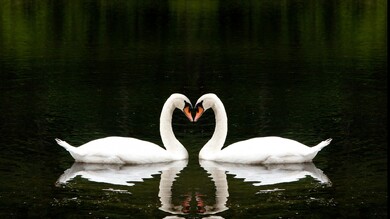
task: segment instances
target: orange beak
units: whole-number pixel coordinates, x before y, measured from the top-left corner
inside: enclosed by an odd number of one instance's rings
[[[201,117],[204,112],[204,108],[200,106],[199,107],[198,105],[197,110],[195,117],[194,122],[198,122],[196,121]]]
[[[186,106],[183,110],[184,113],[191,122],[193,122],[192,113],[191,115],[190,107],[188,106]]]

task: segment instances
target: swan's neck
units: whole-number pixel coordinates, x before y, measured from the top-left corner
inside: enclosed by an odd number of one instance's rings
[[[219,101],[218,99],[212,107],[213,110],[215,115],[215,123],[216,121],[215,129],[213,135],[210,140],[206,143],[199,153],[199,157],[202,159],[213,159],[218,153],[222,148],[225,142],[228,130],[228,126],[227,115],[224,106],[220,100]]]
[[[171,104],[173,103],[165,103],[165,104],[162,110],[160,118],[160,133],[163,144],[167,151],[167,152],[171,154],[174,160],[179,160],[188,158],[188,153],[184,146],[177,140],[173,132],[172,125],[172,116],[175,109],[175,107]]]

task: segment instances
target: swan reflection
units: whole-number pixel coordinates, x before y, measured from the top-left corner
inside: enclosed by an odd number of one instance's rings
[[[180,215],[191,213],[201,214],[208,218],[223,218],[215,214],[228,210],[227,203],[229,196],[227,174],[232,175],[236,178],[241,179],[245,182],[249,182],[255,186],[276,185],[282,183],[288,183],[298,181],[307,177],[311,177],[320,184],[331,185],[330,181],[326,175],[312,163],[292,164],[254,165],[215,162],[213,161],[199,160],[199,164],[209,175],[215,186],[215,201],[212,205],[202,200],[203,196],[195,192],[194,198],[192,192],[184,196],[183,200],[174,204],[172,198],[174,196],[183,196],[179,194],[173,195],[172,191],[173,185],[179,174],[188,164],[188,160],[184,160],[165,163],[157,163],[138,165],[123,165],[97,164],[75,163],[60,176],[57,181],[57,185],[65,185],[77,176],[79,176],[92,182],[106,183],[111,185],[132,186],[136,183],[160,174],[160,178],[158,196],[161,203],[160,210],[171,214],[165,218],[180,218]],[[196,206],[193,205],[196,201]],[[266,191],[273,191],[272,189]]]
[[[161,180],[160,178],[158,197],[160,198],[161,204],[160,210],[174,214],[185,214],[185,206],[172,204],[172,189],[173,183],[176,179],[178,174],[187,166],[189,160],[183,160],[179,161],[176,161],[164,163],[156,163],[137,165],[98,164],[75,163],[60,176],[55,185],[65,185],[73,179],[78,176],[93,182],[106,183],[114,185],[132,186],[137,182],[142,182],[146,179],[151,178],[155,175],[161,174]]]
[[[199,163],[202,168],[208,173],[209,173],[211,178],[215,185],[215,204],[211,206],[207,205],[203,208],[206,210],[202,213],[209,214],[215,214],[227,210],[228,208],[226,205],[229,196],[227,178],[226,174],[224,169],[216,165],[216,162],[210,161],[199,160]]]
[[[234,178],[242,179],[246,182],[251,182],[255,186],[275,185],[276,184],[294,182],[306,178],[308,175],[321,184],[327,185],[331,185],[331,182],[327,176],[311,162],[307,163],[285,164],[250,165],[245,164],[225,163],[216,162],[212,161],[200,160],[200,165],[204,168],[209,172],[209,169],[217,170],[234,176]],[[211,175],[214,181],[220,180],[225,181],[226,179],[226,175],[222,175],[216,176]],[[219,176],[219,179],[214,178]]]
[[[175,215],[168,216],[164,218],[183,218],[176,215],[193,213],[202,214],[213,214],[221,212],[227,210],[226,203],[228,195],[226,175],[223,171],[213,169],[213,168],[207,170],[212,176],[214,183],[215,181],[216,194],[215,192],[216,202],[213,206],[206,205],[202,199],[202,195],[197,193],[195,194],[195,198],[196,206],[191,206],[192,200],[192,193],[183,196],[186,198],[178,205],[174,205],[172,201],[172,189],[173,183],[178,173],[186,166],[175,166],[177,167],[172,167],[166,170],[162,171],[161,176],[159,187],[159,191],[158,195],[160,199],[161,203],[161,207],[158,209]],[[210,216],[205,218],[211,218],[220,219],[223,217],[215,216],[217,217]],[[196,208],[195,212],[191,210]]]
[[[301,180],[309,176],[311,177],[320,184],[327,185],[331,185],[331,182],[325,174],[312,163],[284,164],[253,165],[230,163],[225,163],[203,160],[199,160],[200,165],[210,176],[215,185],[215,205],[204,205],[203,207],[204,211],[197,213],[208,214],[210,215],[202,218],[215,218],[222,219],[224,218],[215,214],[228,210],[227,203],[229,195],[228,187],[227,174],[234,175],[234,178],[242,179],[246,182],[249,182],[256,186],[276,185],[282,183],[289,183]],[[177,216],[167,216],[165,219],[182,218]],[[167,193],[171,192],[167,189]],[[169,197],[166,193],[165,197]],[[166,203],[170,203],[168,200]]]
[[[69,182],[77,176],[79,176],[93,182],[106,183],[116,185],[133,186],[135,182],[142,182],[146,179],[153,178],[153,176],[168,171],[168,172],[177,171],[176,173],[180,172],[187,165],[188,161],[183,159],[182,161],[178,161],[163,163],[156,163],[137,165],[130,165],[108,164],[93,164],[81,163],[77,162],[73,164],[71,168],[67,169],[57,180],[56,185],[63,185]]]
[[[184,210],[185,206],[181,205],[174,205],[172,202],[172,191],[173,183],[177,177],[177,176],[180,172],[182,170],[187,166],[188,162],[187,160],[183,161],[177,161],[173,163],[175,164],[166,169],[162,171],[160,180],[159,187],[158,197],[160,198],[161,206],[159,209],[166,212],[173,214],[184,214],[185,212]]]

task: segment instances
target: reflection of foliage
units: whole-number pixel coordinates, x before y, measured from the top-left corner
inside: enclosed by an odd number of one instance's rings
[[[344,56],[356,52],[361,56],[374,56],[375,52],[371,43],[376,43],[384,48],[386,43],[386,1],[377,0],[371,1],[315,1],[303,3],[299,1],[256,1],[248,2],[226,1],[221,2],[215,1],[124,1],[120,3],[108,1],[74,1],[70,3],[45,1],[10,1],[6,0],[0,9],[1,18],[0,47],[3,54],[18,56],[52,57],[61,54],[69,58],[86,58],[91,55],[106,59],[114,54],[129,57],[127,50],[164,47],[168,53],[172,48],[185,44],[185,49],[195,52],[209,50],[210,46],[217,47],[226,43],[241,47],[245,46],[252,48],[270,47],[274,51],[269,55],[285,57],[287,52],[294,56],[305,56],[306,58],[320,56]],[[87,51],[89,47],[99,45],[92,55]],[[339,47],[337,55],[327,48]],[[293,45],[290,52],[283,49],[287,45]]]

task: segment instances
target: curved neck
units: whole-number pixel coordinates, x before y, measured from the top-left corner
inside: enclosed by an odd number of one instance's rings
[[[207,159],[213,159],[211,158],[217,155],[217,154],[222,148],[225,142],[227,136],[228,128],[228,121],[226,112],[223,103],[218,99],[217,99],[212,107],[211,107],[214,112],[215,116],[215,121],[216,123],[214,132],[211,138],[204,146],[201,150],[199,156],[200,158]]]
[[[163,144],[167,151],[167,152],[171,154],[175,160],[185,159],[188,158],[188,153],[184,146],[177,140],[173,132],[172,125],[172,116],[175,109],[174,105],[173,105],[172,101],[168,100],[164,105],[161,113],[160,120],[160,133]]]

